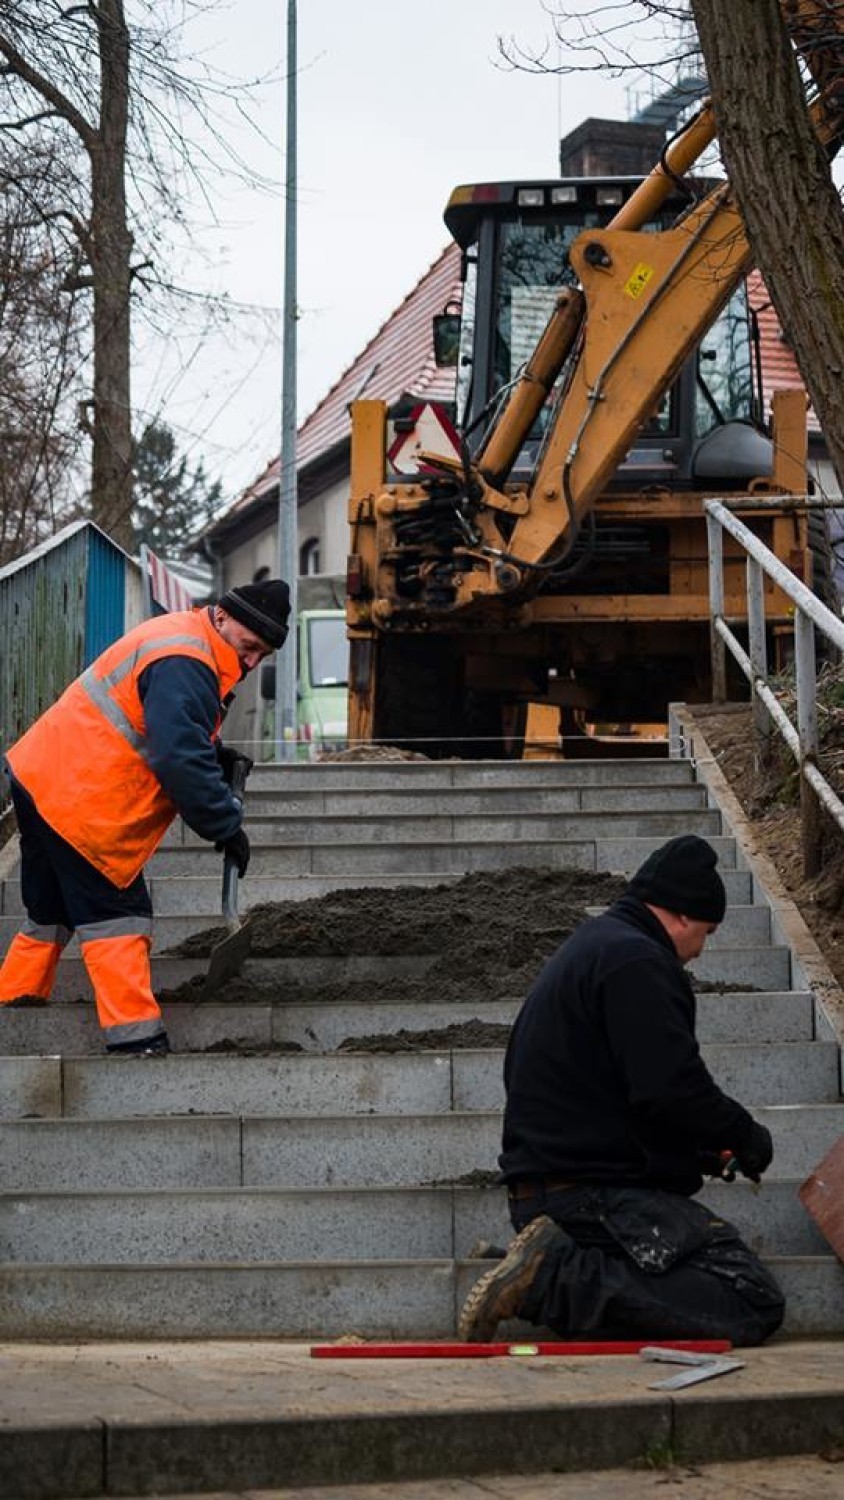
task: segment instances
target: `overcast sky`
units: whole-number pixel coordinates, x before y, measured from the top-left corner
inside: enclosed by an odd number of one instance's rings
[[[460,182],[557,175],[559,138],[588,115],[623,118],[630,102],[623,84],[595,76],[576,80],[509,71],[498,58],[497,36],[514,37],[526,48],[540,49],[552,31],[540,0],[357,0],[298,0],[298,79],[299,417],[307,416],[449,241],[441,216],[450,190]],[[187,264],[176,267],[179,279],[242,302],[226,333],[200,339],[190,315],[165,339],[140,332],[133,394],[139,416],[158,414],[175,429],[180,446],[222,480],[229,500],[259,473],[279,449],[281,362],[279,311],[283,284],[284,89],[287,0],[223,0],[190,31],[196,49],[233,78],[251,79],[274,72],[275,82],[261,90],[260,124],[271,145],[255,141],[229,117],[232,142],[277,186],[265,193],[215,178],[213,197],[215,218],[201,203],[192,206],[196,247]]]

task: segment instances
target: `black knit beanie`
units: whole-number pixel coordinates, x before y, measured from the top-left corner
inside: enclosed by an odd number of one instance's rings
[[[230,589],[218,600],[219,606],[275,649],[279,649],[287,638],[290,607],[290,596],[288,584],[281,579],[269,580]]]
[[[721,923],[726,909],[726,891],[716,868],[717,854],[710,844],[696,835],[681,835],[670,840],[651,854],[628,883],[628,893],[647,903],[705,922]]]

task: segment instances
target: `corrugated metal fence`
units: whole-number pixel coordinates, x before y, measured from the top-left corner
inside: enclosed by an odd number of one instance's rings
[[[140,571],[137,564],[92,522],[82,521],[72,524],[22,558],[0,569],[0,766],[6,749],[59,696],[64,689],[104,648],[143,617]],[[5,778],[0,776],[0,804],[5,798]]]

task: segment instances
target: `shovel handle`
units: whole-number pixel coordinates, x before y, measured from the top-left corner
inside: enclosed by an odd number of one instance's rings
[[[222,910],[224,918],[230,929],[237,929],[240,924],[238,909],[238,869],[236,860],[227,852],[224,859],[222,894]],[[246,757],[239,757],[234,760],[231,775],[231,791],[238,804],[242,809],[245,784],[253,763]]]
[[[238,864],[232,855],[226,853],[224,859],[222,891],[222,912],[227,925],[234,930],[240,925],[238,910]]]
[[[246,782],[253,763],[247,757],[239,756],[233,760],[230,784],[231,790],[235,798],[242,804]]]

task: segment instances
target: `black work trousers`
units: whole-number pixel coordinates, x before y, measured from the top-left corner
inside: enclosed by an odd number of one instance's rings
[[[620,1187],[577,1186],[510,1200],[511,1219],[517,1231],[542,1213],[553,1219],[564,1232],[545,1257],[520,1315],[561,1335],[680,1339],[729,1339],[736,1345],[757,1345],[781,1326],[785,1299],[774,1278],[742,1240],[735,1228],[692,1199],[665,1191]]]

